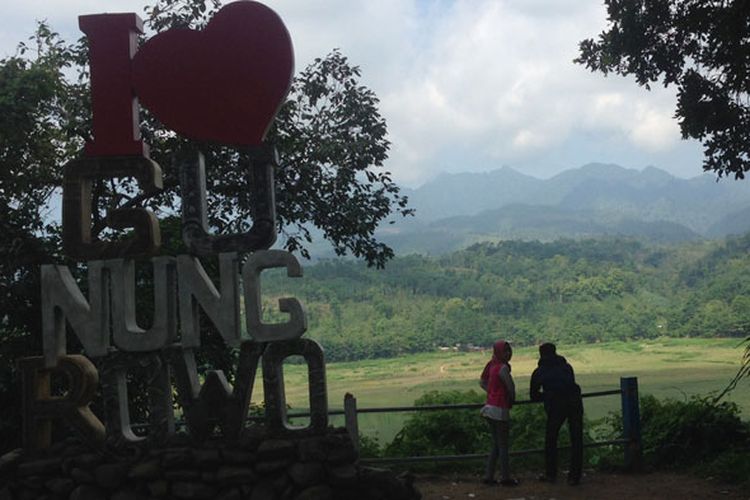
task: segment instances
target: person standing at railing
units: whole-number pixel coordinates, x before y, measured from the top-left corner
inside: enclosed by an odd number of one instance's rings
[[[556,353],[556,346],[551,343],[545,343],[539,346],[540,358],[531,378],[530,387],[530,400],[535,401],[543,401],[547,417],[545,439],[545,474],[538,479],[548,482],[555,482],[557,473],[557,441],[561,426],[567,419],[571,444],[570,468],[567,482],[572,485],[580,484],[583,455],[583,434],[582,430],[583,410],[580,386],[576,383],[573,368],[564,358]]]
[[[488,484],[497,484],[494,478],[496,465],[499,457],[500,463],[501,477],[500,484],[506,486],[515,486],[519,484],[517,480],[510,477],[509,452],[509,440],[510,410],[515,400],[515,386],[511,373],[511,367],[509,362],[512,356],[512,348],[506,340],[498,340],[494,345],[492,358],[486,365],[480,377],[480,385],[487,393],[486,403],[479,413],[488,421],[492,442],[483,483]]]

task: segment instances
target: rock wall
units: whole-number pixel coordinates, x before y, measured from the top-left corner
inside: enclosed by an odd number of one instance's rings
[[[422,498],[408,476],[396,477],[391,471],[362,467],[357,463],[357,454],[347,433],[342,429],[330,429],[325,435],[300,439],[275,439],[247,438],[229,445],[224,441],[209,441],[199,445],[190,442],[186,436],[173,436],[168,446],[156,448],[145,446],[133,447],[127,450],[92,452],[72,437],[42,452],[30,453],[17,449],[0,457],[0,500],[145,500],[149,499],[262,500],[409,500]]]

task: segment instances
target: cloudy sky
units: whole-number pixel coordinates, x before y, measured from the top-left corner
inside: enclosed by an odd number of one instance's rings
[[[381,99],[381,111],[388,121],[392,150],[387,166],[399,183],[414,188],[442,172],[487,171],[506,165],[541,179],[590,162],[605,162],[640,169],[651,164],[683,178],[702,174],[700,144],[681,140],[674,114],[675,93],[670,89],[654,88],[650,93],[627,78],[594,74],[573,63],[579,40],[598,34],[605,26],[605,11],[600,0],[265,0],[286,22],[294,43],[298,70],[337,47],[363,70],[363,83],[373,89]],[[0,23],[0,57],[11,55],[17,43],[32,34],[37,19],[45,19],[70,41],[78,37],[77,15],[105,12],[141,12],[145,0],[26,0],[5,6]]]

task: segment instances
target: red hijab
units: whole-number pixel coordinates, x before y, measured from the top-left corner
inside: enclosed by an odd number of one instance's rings
[[[486,365],[481,376],[481,380],[486,383],[488,380],[491,367],[504,364],[504,355],[506,351],[511,349],[510,344],[504,340],[497,340],[493,346],[493,355],[490,361]],[[508,365],[509,371],[510,369],[510,365]]]

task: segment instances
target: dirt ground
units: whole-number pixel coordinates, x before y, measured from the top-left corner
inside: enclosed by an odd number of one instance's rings
[[[480,500],[493,499],[516,500],[615,500],[619,499],[638,500],[657,500],[739,499],[750,500],[750,492],[739,487],[711,480],[682,475],[663,473],[651,473],[634,475],[591,472],[585,475],[580,485],[571,487],[563,480],[553,484],[541,483],[533,476],[516,476],[522,483],[516,487],[488,486],[481,484],[480,478],[467,475],[448,476],[418,475],[415,483],[422,494],[424,500]]]

